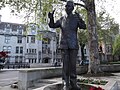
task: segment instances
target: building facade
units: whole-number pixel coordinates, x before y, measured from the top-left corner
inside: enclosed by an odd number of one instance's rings
[[[59,34],[58,34],[55,32],[50,31],[46,30],[41,30],[37,25],[32,23],[28,25],[27,24],[27,29],[26,26],[23,24],[11,23],[5,22],[1,22],[0,25],[0,42],[1,40],[0,47],[0,51],[5,51],[9,52],[8,57],[6,60],[8,63],[18,63],[27,62],[31,64],[36,63],[48,63],[52,64],[56,62],[62,62],[61,56],[61,52],[58,48]],[[78,55],[78,63],[81,59],[81,51],[79,48]],[[86,45],[85,52],[85,56],[88,56],[89,52],[88,54],[87,46]],[[88,57],[87,58],[88,60]]]
[[[24,35],[23,35],[25,28],[25,26],[21,24],[10,23],[2,22],[0,24],[0,42],[1,40],[0,47],[0,51],[8,51],[9,53],[9,57],[7,58],[7,62],[20,62],[24,60],[24,56],[25,44],[26,43],[25,39],[26,39]]]
[[[5,22],[1,22],[0,25],[0,42],[1,40],[0,47],[0,51],[5,51],[9,52],[8,57],[6,60],[8,62],[12,62],[17,63],[21,62],[38,63],[52,63],[56,61],[57,60],[61,59],[61,56],[58,55],[60,51],[56,50],[56,34],[55,32],[47,31],[39,31],[39,28],[34,24],[30,24],[26,30],[26,26],[22,24],[11,23]],[[57,56],[58,58],[58,59],[56,58]],[[55,54],[58,53],[57,55]]]
[[[57,61],[55,60],[60,60],[57,57],[57,56],[59,53],[57,55],[57,46],[56,39],[57,35],[56,37],[56,32],[53,32],[44,30],[40,30],[37,25],[33,24],[29,24],[28,28],[27,32],[28,31],[26,38],[26,47],[25,60],[30,63],[51,63],[51,64],[55,62]]]

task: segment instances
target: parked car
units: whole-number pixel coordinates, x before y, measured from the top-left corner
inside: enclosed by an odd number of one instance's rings
[[[89,65],[89,60],[81,60],[80,63],[80,65]]]

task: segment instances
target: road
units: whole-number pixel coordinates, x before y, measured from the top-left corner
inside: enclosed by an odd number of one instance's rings
[[[18,81],[18,71],[16,70],[9,70],[5,69],[7,70],[4,69],[0,71],[0,87],[8,86],[9,85],[17,81]]]

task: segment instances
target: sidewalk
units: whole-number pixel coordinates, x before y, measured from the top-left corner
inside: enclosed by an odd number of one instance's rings
[[[11,85],[2,87],[0,85],[0,90],[17,90],[19,89],[14,89],[9,86]]]
[[[36,83],[35,87],[32,87],[27,90],[30,90],[41,87],[47,84],[53,83],[58,81],[62,81],[62,79],[60,78],[54,78],[50,79],[43,79],[39,81],[41,82],[37,83]],[[109,80],[109,79],[117,81],[118,83],[119,89],[120,87],[120,73],[111,73],[115,75],[114,76],[110,76],[98,77],[92,77],[95,79],[100,79]],[[0,87],[0,90],[17,90],[19,89],[14,89],[9,86],[11,85],[8,86]],[[78,76],[78,78],[82,78],[84,76]]]

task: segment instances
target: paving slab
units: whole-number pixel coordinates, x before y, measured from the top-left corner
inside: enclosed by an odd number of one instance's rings
[[[36,82],[36,85],[33,87],[28,88],[28,90],[33,90],[33,89],[41,87],[46,85],[50,83],[51,82],[55,82],[62,81],[62,79],[60,78],[55,77],[57,78],[45,79],[40,80],[37,84]],[[92,78],[100,79],[109,80],[107,79],[117,81],[119,88],[120,88],[120,73],[111,73],[115,75],[114,76],[110,76],[98,77],[94,77]],[[0,90],[17,90],[19,89],[14,89],[10,87],[10,85],[6,86],[0,86]],[[83,78],[83,76],[78,76],[78,78]],[[119,89],[119,90],[120,90],[120,89]]]

